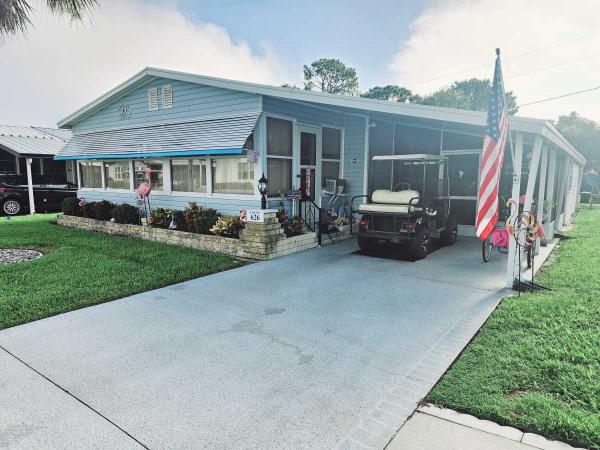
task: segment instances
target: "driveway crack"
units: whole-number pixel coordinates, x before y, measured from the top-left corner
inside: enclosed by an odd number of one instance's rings
[[[147,445],[142,442],[137,438],[106,416],[86,402],[75,395],[39,371],[23,360],[1,345],[0,348],[2,350],[29,369],[31,370],[75,400],[87,408],[113,426],[123,433],[143,448],[150,449]]]

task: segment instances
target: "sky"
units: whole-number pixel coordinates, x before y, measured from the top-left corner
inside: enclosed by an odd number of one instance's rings
[[[228,0],[99,0],[99,7],[81,23],[50,15],[41,1],[34,2],[33,25],[26,34],[7,38],[0,42],[0,81],[3,91],[0,124],[55,126],[60,120],[147,66],[151,66],[269,84],[291,83],[302,87],[302,66],[322,57],[334,57],[357,69],[361,92],[375,85],[398,84],[421,94],[427,94],[456,80],[474,77],[492,77],[495,47],[501,47],[506,89],[515,92],[518,103],[522,104],[600,85],[600,2],[593,0],[374,0],[237,1]],[[575,111],[600,123],[600,89],[585,94],[523,107],[518,115],[550,119]]]

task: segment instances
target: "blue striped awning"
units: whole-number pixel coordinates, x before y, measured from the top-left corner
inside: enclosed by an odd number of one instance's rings
[[[143,158],[177,156],[221,155],[242,154],[244,145],[254,129],[260,113],[254,113],[248,115],[224,118],[200,120],[104,131],[74,135],[55,159],[59,160],[82,159],[106,159]]]

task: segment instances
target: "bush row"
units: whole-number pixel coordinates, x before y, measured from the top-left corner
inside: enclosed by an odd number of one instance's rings
[[[62,202],[62,212],[67,215],[90,218],[98,220],[111,221],[123,224],[140,224],[140,212],[138,208],[134,206],[125,203],[118,205],[105,200],[97,202],[92,202],[86,203],[77,198],[65,198]]]
[[[148,226],[171,229],[201,234],[211,234],[235,238],[239,238],[239,233],[244,228],[239,216],[222,216],[215,209],[205,208],[195,202],[190,202],[183,211],[161,208],[157,208],[152,210],[148,219]],[[67,198],[62,203],[62,212],[66,215],[76,216],[125,224],[134,224],[139,225],[141,221],[140,208],[126,204],[117,205],[106,200],[86,203],[76,198]]]

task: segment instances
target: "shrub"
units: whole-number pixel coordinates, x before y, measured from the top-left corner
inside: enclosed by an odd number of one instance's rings
[[[195,202],[189,202],[183,213],[183,219],[186,231],[202,234],[210,234],[212,228],[217,222],[219,215],[216,210],[208,208],[204,208]]]
[[[75,216],[81,216],[82,214],[81,208],[79,205],[80,199],[73,197],[69,197],[62,200],[61,204],[61,208],[62,212],[66,215]]]
[[[96,202],[83,202],[81,206],[81,209],[83,217],[87,218],[94,219],[96,218],[95,203]]]
[[[217,222],[215,224],[210,230],[214,235],[225,236],[223,237],[239,238],[239,234],[243,226],[243,225],[239,216],[223,216],[218,218]]]
[[[303,227],[301,217],[297,216],[290,218],[286,210],[282,206],[277,212],[277,217],[287,237],[295,236],[302,233]]]
[[[112,217],[112,211],[116,205],[110,201],[105,200],[93,203],[93,207],[95,218],[98,220],[109,221]]]
[[[172,219],[171,217],[173,210],[162,208],[157,208],[151,211],[149,221],[148,219],[148,224],[153,227],[162,228],[169,228]]]
[[[120,205],[116,206],[112,209],[112,216],[116,223],[127,224],[136,224],[136,225],[140,223],[140,213],[138,208],[125,203]]]

